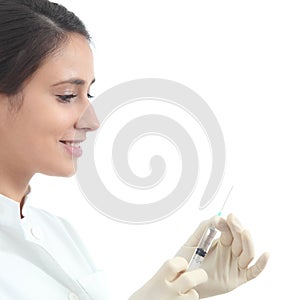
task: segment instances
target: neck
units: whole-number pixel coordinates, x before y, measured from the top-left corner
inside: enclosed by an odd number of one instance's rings
[[[29,188],[29,182],[30,178],[23,176],[17,176],[14,174],[10,174],[6,171],[1,169],[0,172],[0,194],[1,194],[7,197],[20,203],[24,197]]]

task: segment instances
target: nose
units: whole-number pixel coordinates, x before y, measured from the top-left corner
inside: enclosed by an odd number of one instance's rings
[[[95,112],[94,109],[90,103],[86,106],[86,107],[84,111],[81,115],[79,119],[76,124],[76,128],[79,129],[85,129],[89,131],[92,131],[98,129],[100,126],[100,124]]]

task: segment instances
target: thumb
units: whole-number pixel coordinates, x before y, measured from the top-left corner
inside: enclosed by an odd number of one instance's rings
[[[158,271],[154,277],[158,277],[162,279],[162,280],[166,280],[170,282],[174,281],[179,275],[185,271],[187,270],[188,264],[187,260],[182,257],[174,257],[174,258],[167,260]]]
[[[203,269],[199,268],[192,271],[186,272],[179,276],[172,284],[173,288],[175,288],[175,290],[179,291],[181,295],[186,293],[197,286],[206,282],[208,279],[207,273]]]

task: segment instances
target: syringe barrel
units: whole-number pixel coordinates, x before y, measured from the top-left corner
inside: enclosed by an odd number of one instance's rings
[[[215,237],[217,232],[216,228],[212,225],[210,225],[204,233],[199,243],[198,248],[202,249],[206,254],[208,252]]]
[[[210,248],[217,232],[216,228],[212,225],[210,225],[206,230],[203,235],[198,245],[190,262],[188,266],[188,270],[190,271],[195,269],[201,267],[206,255]]]

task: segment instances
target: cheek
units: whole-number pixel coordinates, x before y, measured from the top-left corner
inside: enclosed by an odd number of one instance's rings
[[[42,124],[37,132],[38,137],[40,141],[42,141],[50,146],[51,142],[57,144],[60,140],[70,136],[70,131],[72,134],[72,129],[74,126],[74,119],[65,114],[62,115],[57,115],[54,117],[49,117],[49,116],[43,120],[43,124]]]
[[[74,118],[71,114],[53,109],[51,110],[47,110],[41,111],[33,116],[29,117],[24,125],[24,129],[26,132],[23,131],[23,137],[27,136],[27,143],[29,143],[38,153],[51,151],[51,146],[56,146],[60,139],[62,139],[71,131],[74,126]]]

